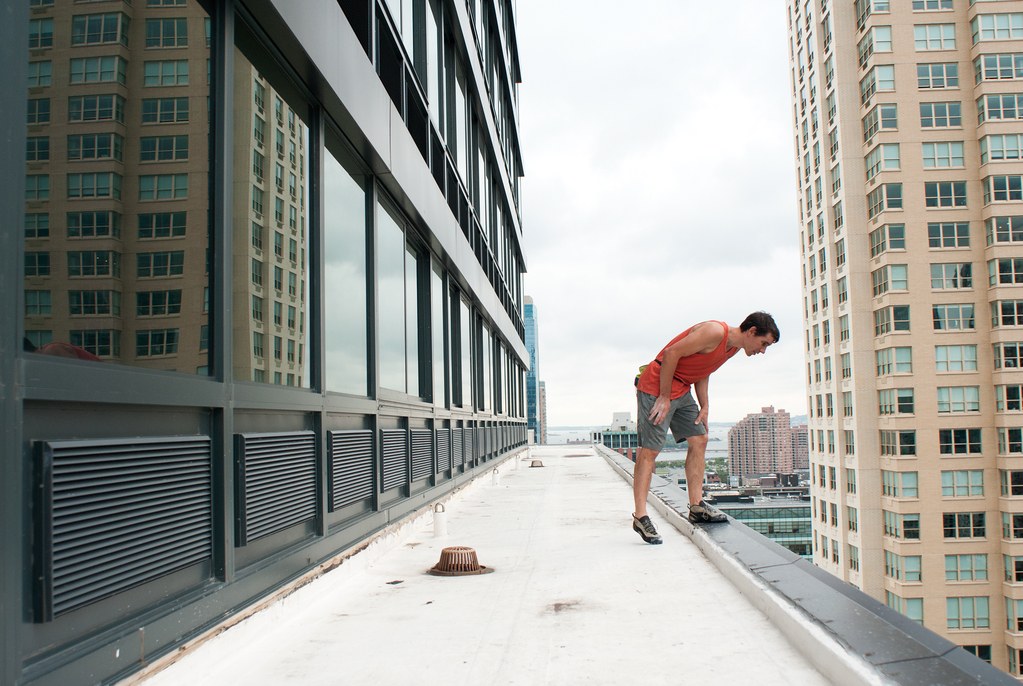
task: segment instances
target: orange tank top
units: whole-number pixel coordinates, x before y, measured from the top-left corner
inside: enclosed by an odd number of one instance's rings
[[[729,326],[725,323],[718,321],[724,332],[722,340],[714,350],[708,353],[698,353],[680,358],[673,375],[670,398],[673,400],[689,392],[691,387],[695,382],[707,377],[735,354],[740,348],[728,348],[727,343]],[[660,352],[655,360],[645,368],[639,379],[637,386],[640,391],[655,396],[660,393],[660,383],[661,363],[666,349],[687,336],[698,324],[682,332],[668,343]]]

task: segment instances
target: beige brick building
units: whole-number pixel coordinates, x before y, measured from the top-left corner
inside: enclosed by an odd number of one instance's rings
[[[1011,673],[1019,676],[1023,643],[1023,457],[1020,362],[1023,341],[1023,3],[1011,1],[924,0],[788,1],[787,6],[799,205],[814,525],[814,563]]]
[[[733,476],[750,477],[757,475],[791,473],[794,468],[793,436],[789,413],[782,409],[777,411],[772,406],[763,408],[759,413],[751,413],[735,424],[728,432],[729,470]]]

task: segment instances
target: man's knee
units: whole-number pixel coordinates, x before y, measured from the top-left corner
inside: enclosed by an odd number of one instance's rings
[[[691,436],[686,439],[688,443],[690,448],[705,448],[708,443],[708,436],[706,433],[701,435],[697,435]]]
[[[655,460],[659,452],[649,449],[642,448],[637,451],[637,458],[645,461],[650,460]]]

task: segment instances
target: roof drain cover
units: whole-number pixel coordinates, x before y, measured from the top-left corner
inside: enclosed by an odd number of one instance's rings
[[[464,546],[453,546],[442,549],[439,561],[428,573],[439,576],[454,576],[477,575],[493,572],[494,568],[484,566],[479,564],[476,552],[473,548]]]
[[[531,462],[530,467],[533,468],[539,468],[544,467],[542,460],[537,459],[533,459]]]

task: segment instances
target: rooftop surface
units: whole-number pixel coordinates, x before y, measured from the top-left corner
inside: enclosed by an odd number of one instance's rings
[[[737,522],[696,527],[683,518],[688,496],[667,480],[653,476],[649,510],[664,538],[663,546],[646,545],[630,528],[632,462],[601,446],[571,444],[525,448],[488,466],[483,474],[440,501],[445,511],[438,519],[430,505],[333,558],[168,655],[160,656],[123,683],[149,686],[223,684],[557,684],[801,684],[940,686],[1018,685],[1018,681]],[[470,546],[492,573],[455,577],[428,575],[445,547]]]
[[[801,651],[727,579],[693,541],[653,509],[650,514],[664,537],[663,546],[646,545],[631,529],[631,487],[612,463],[593,446],[536,446],[515,455],[466,486],[444,501],[447,535],[435,536],[433,511],[424,512],[405,525],[382,532],[373,543],[327,573],[272,602],[244,620],[151,667],[130,680],[151,686],[237,683],[256,684],[669,684],[686,683],[830,684]],[[445,578],[427,574],[447,546],[471,546],[491,574]],[[543,460],[543,467],[529,467],[533,459]]]

